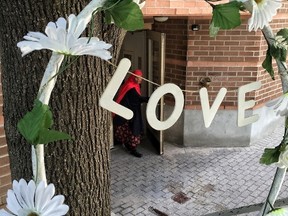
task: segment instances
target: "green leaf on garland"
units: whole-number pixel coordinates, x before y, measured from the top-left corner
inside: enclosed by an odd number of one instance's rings
[[[273,45],[271,45],[270,48],[270,53],[274,58],[275,59],[280,61],[284,61],[285,63],[286,59],[287,51],[283,48],[276,47]]]
[[[273,45],[271,45],[270,48],[270,54],[273,58],[274,56],[274,59],[279,59],[281,54],[280,51],[281,50],[277,48]]]
[[[287,52],[287,50],[285,49],[280,49],[280,56],[279,60],[283,62],[286,62]]]
[[[126,0],[116,1],[110,0],[105,4],[103,8],[105,15],[105,20],[109,23],[111,23],[112,19],[117,26],[127,30],[128,31],[133,31],[141,29],[145,28],[144,27],[144,21],[142,12],[140,8],[136,3],[131,0]]]
[[[72,138],[68,135],[69,134],[49,129],[52,127],[53,123],[52,113],[48,105],[43,104],[38,100],[37,100],[31,112],[26,113],[24,117],[18,122],[17,127],[19,131],[23,136],[29,143],[34,145],[41,144],[46,144],[50,142],[61,140],[68,140]]]
[[[220,29],[219,27],[215,27],[214,24],[214,22],[212,21],[209,27],[209,33],[210,37],[216,37]]]
[[[278,146],[274,148],[265,148],[264,152],[261,158],[260,159],[260,163],[262,164],[269,165],[273,163],[275,163],[279,161],[280,149],[280,147]]]
[[[286,28],[283,29],[279,30],[276,35],[279,36],[281,36],[285,38],[287,42],[288,38],[288,29]]]
[[[71,139],[70,135],[66,134],[66,133],[54,130],[52,130],[43,128],[39,130],[39,136],[38,143],[41,144],[45,144],[56,141],[63,140],[71,140]]]
[[[213,22],[215,27],[219,27],[221,29],[231,29],[241,25],[240,13],[239,11],[242,5],[243,4],[237,1],[231,1],[231,2],[223,4],[215,5],[213,7],[213,11],[212,24]]]
[[[105,11],[105,23],[110,24],[112,21],[112,17],[109,11]]]
[[[279,60],[283,62],[286,62],[287,55],[287,51],[285,47],[284,49],[284,45],[283,47],[279,48],[281,47],[275,47],[275,49],[279,49],[275,52],[277,53],[271,53],[274,58]],[[275,38],[280,36],[282,36],[284,40],[283,43],[288,43],[288,29],[286,28],[282,29],[280,29],[277,33]]]
[[[262,66],[270,75],[273,81],[274,80],[275,80],[274,74],[274,70],[272,64],[272,55],[270,53],[270,47],[268,47],[268,49],[266,53],[266,57],[262,64]]]

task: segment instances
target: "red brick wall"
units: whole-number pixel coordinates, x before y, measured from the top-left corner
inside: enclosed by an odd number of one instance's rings
[[[204,14],[211,14],[211,8],[205,1],[201,0],[191,0],[187,1],[179,0],[146,0],[146,3],[144,9],[143,7],[143,12],[145,16],[158,16],[167,15],[171,16],[188,15],[197,15],[201,16]]]
[[[256,105],[261,106],[265,102],[281,95],[282,89],[281,83],[277,71],[277,67],[275,67],[275,81],[273,81],[268,73],[263,69],[262,64],[266,56],[267,44],[260,31],[254,32],[247,32],[247,17],[243,17],[243,25],[233,30],[224,31],[220,31],[217,37],[214,39],[209,38],[209,20],[197,20],[193,19],[189,20],[190,25],[194,23],[200,24],[202,30],[194,32],[189,30],[188,49],[187,78],[187,90],[196,91],[193,94],[189,93],[186,94],[186,103],[187,107],[195,107],[192,105],[199,105],[199,94],[197,94],[199,87],[198,82],[201,77],[206,76],[212,78],[212,82],[208,90],[211,101],[215,98],[218,92],[221,87],[226,87],[228,91],[221,108],[235,108],[237,105],[237,89],[241,86],[254,81],[261,81],[262,85],[261,89],[248,95],[247,100],[252,99],[256,100]],[[288,4],[287,1],[271,24],[272,29],[275,33],[280,29],[288,26],[288,16],[287,12]]]
[[[260,31],[254,32],[247,32],[246,19],[240,27],[232,30],[220,31],[216,38],[211,38],[209,35],[209,26],[210,20],[189,19],[188,27],[195,23],[200,25],[200,31],[188,31],[188,51],[187,74],[187,78],[186,89],[194,92],[192,93],[186,93],[186,106],[191,108],[191,106],[200,104],[200,101],[198,92],[200,88],[199,83],[200,78],[205,77],[209,77],[212,81],[208,90],[211,102],[215,98],[221,87],[227,88],[227,94],[222,104],[222,108],[229,108],[237,106],[237,91],[239,87],[258,80],[262,81],[262,79],[266,80],[268,76],[260,76],[262,70],[263,71],[261,64],[263,62],[267,47],[263,36]],[[262,102],[260,94],[257,98],[255,98],[256,91],[247,96],[247,100],[252,99],[256,99],[257,103]],[[270,94],[266,100],[273,98],[279,95],[277,89],[274,94]],[[279,82],[270,80],[277,86]]]
[[[187,90],[193,91],[185,94],[186,108],[199,108],[199,81],[201,77],[210,77],[213,81],[208,89],[211,102],[215,98],[218,92],[221,87],[226,87],[228,91],[226,96],[222,104],[222,108],[231,109],[235,109],[237,105],[237,91],[240,86],[256,81],[261,81],[262,85],[261,89],[253,92],[247,96],[247,99],[254,99],[259,106],[267,101],[272,99],[280,95],[282,87],[276,70],[275,81],[272,80],[267,72],[265,72],[261,65],[265,57],[267,46],[261,31],[251,32],[247,31],[247,22],[249,15],[242,15],[243,23],[238,29],[223,31],[221,30],[216,38],[209,37],[209,25],[211,18],[211,8],[205,2],[195,0],[190,2],[191,5],[185,5],[184,1],[177,0],[173,1],[168,0],[164,1],[151,0],[147,0],[143,11],[145,16],[160,16],[169,16],[169,20],[164,23],[154,23],[153,30],[163,32],[167,34],[166,67],[166,73],[165,82],[172,82]],[[283,6],[278,12],[271,25],[275,32],[279,29],[288,26],[288,2],[283,0]],[[200,31],[191,31],[191,24],[200,24]],[[174,16],[187,16],[191,18],[181,18]],[[183,54],[186,50],[187,58]]]
[[[180,16],[198,16],[203,18],[204,16],[207,17],[211,17],[212,9],[210,5],[206,2],[203,0],[185,0],[187,1],[179,0],[146,0],[145,7],[142,9],[144,16],[148,17],[157,16],[171,16],[169,17],[175,16],[173,17]],[[288,4],[287,0],[283,0],[282,2],[283,4],[283,8],[279,12],[284,14],[288,14],[287,4]],[[228,2],[228,0],[223,1],[219,2],[214,1],[213,4]]]
[[[155,22],[153,26],[154,31],[155,30],[166,34],[166,54],[165,77],[165,83],[173,83],[183,88],[185,87],[186,67],[187,43],[187,37],[188,39],[187,30],[187,19],[174,19],[172,18],[165,22],[161,23]]]
[[[276,68],[275,73],[276,81],[272,80],[269,75],[262,67],[262,63],[266,55],[267,45],[261,31],[254,32],[248,32],[247,25],[248,16],[243,16],[243,24],[235,29],[225,31],[221,30],[216,38],[209,37],[209,26],[211,18],[204,17],[200,18],[184,18],[169,17],[168,21],[161,23],[155,22],[153,25],[153,30],[166,33],[166,69],[165,82],[171,82],[176,84],[182,88],[189,91],[185,93],[185,102],[186,108],[194,108],[198,109],[200,104],[199,91],[201,87],[199,83],[200,78],[205,77],[209,77],[212,81],[208,91],[211,102],[214,100],[221,87],[225,87],[228,91],[224,100],[221,105],[223,109],[236,109],[237,105],[238,88],[246,84],[256,81],[261,81],[262,85],[261,89],[248,94],[246,100],[255,99],[258,106],[280,95],[282,90]],[[287,13],[288,3],[284,3],[284,7],[276,17],[271,25],[275,32],[279,29],[288,25],[288,17]],[[200,31],[194,31],[191,30],[191,24],[200,24]]]
[[[0,81],[0,206],[6,203],[6,200],[7,190],[11,188],[11,182],[10,169],[8,152],[6,142],[4,130],[4,124],[2,110],[3,105],[2,86]]]

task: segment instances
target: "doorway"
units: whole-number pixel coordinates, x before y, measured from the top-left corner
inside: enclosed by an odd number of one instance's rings
[[[166,35],[163,33],[156,32],[148,30],[144,30],[146,31],[128,32],[127,33],[123,43],[120,53],[120,59],[127,58],[131,60],[131,65],[130,72],[136,69],[140,69],[143,73],[143,77],[159,85],[164,85],[165,59]],[[142,106],[142,110],[145,130],[144,133],[151,142],[155,148],[158,154],[164,154],[164,148],[163,144],[164,140],[163,131],[157,131],[150,127],[146,119],[146,104]],[[141,88],[142,94],[144,96],[150,96],[157,87],[157,86],[149,82],[143,80]],[[159,101],[159,105],[157,107],[156,114],[159,120],[163,121],[164,111],[164,100],[163,98]]]

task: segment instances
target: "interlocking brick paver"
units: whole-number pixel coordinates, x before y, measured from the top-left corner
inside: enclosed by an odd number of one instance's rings
[[[156,215],[149,210],[150,205],[151,206],[171,216],[199,216],[252,204],[263,202],[267,195],[276,170],[274,166],[267,166],[259,164],[259,159],[265,147],[273,147],[278,145],[283,135],[282,128],[277,128],[274,133],[270,136],[252,144],[250,147],[228,148],[183,148],[165,143],[165,153],[161,156],[157,155],[149,142],[144,140],[142,145],[138,149],[145,155],[141,158],[135,158],[123,150],[121,146],[117,146],[111,152],[111,207],[113,212],[118,216],[151,216]],[[190,199],[186,203],[180,204],[173,200],[172,196],[179,192],[184,192]],[[288,180],[285,176],[285,180],[278,198],[284,198],[288,197]],[[241,216],[252,216],[257,215],[256,211],[251,213],[241,214]]]

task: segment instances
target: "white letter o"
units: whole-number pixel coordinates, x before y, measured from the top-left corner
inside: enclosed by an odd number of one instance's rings
[[[154,91],[151,96],[149,100],[147,105],[146,114],[147,120],[150,126],[156,130],[164,130],[169,128],[170,127],[177,121],[181,114],[183,109],[184,103],[184,97],[182,91],[177,85],[170,83],[162,85]],[[161,98],[163,95],[170,93],[174,96],[175,102],[175,106],[173,111],[169,118],[165,121],[159,121],[156,115],[156,109],[158,102]]]

